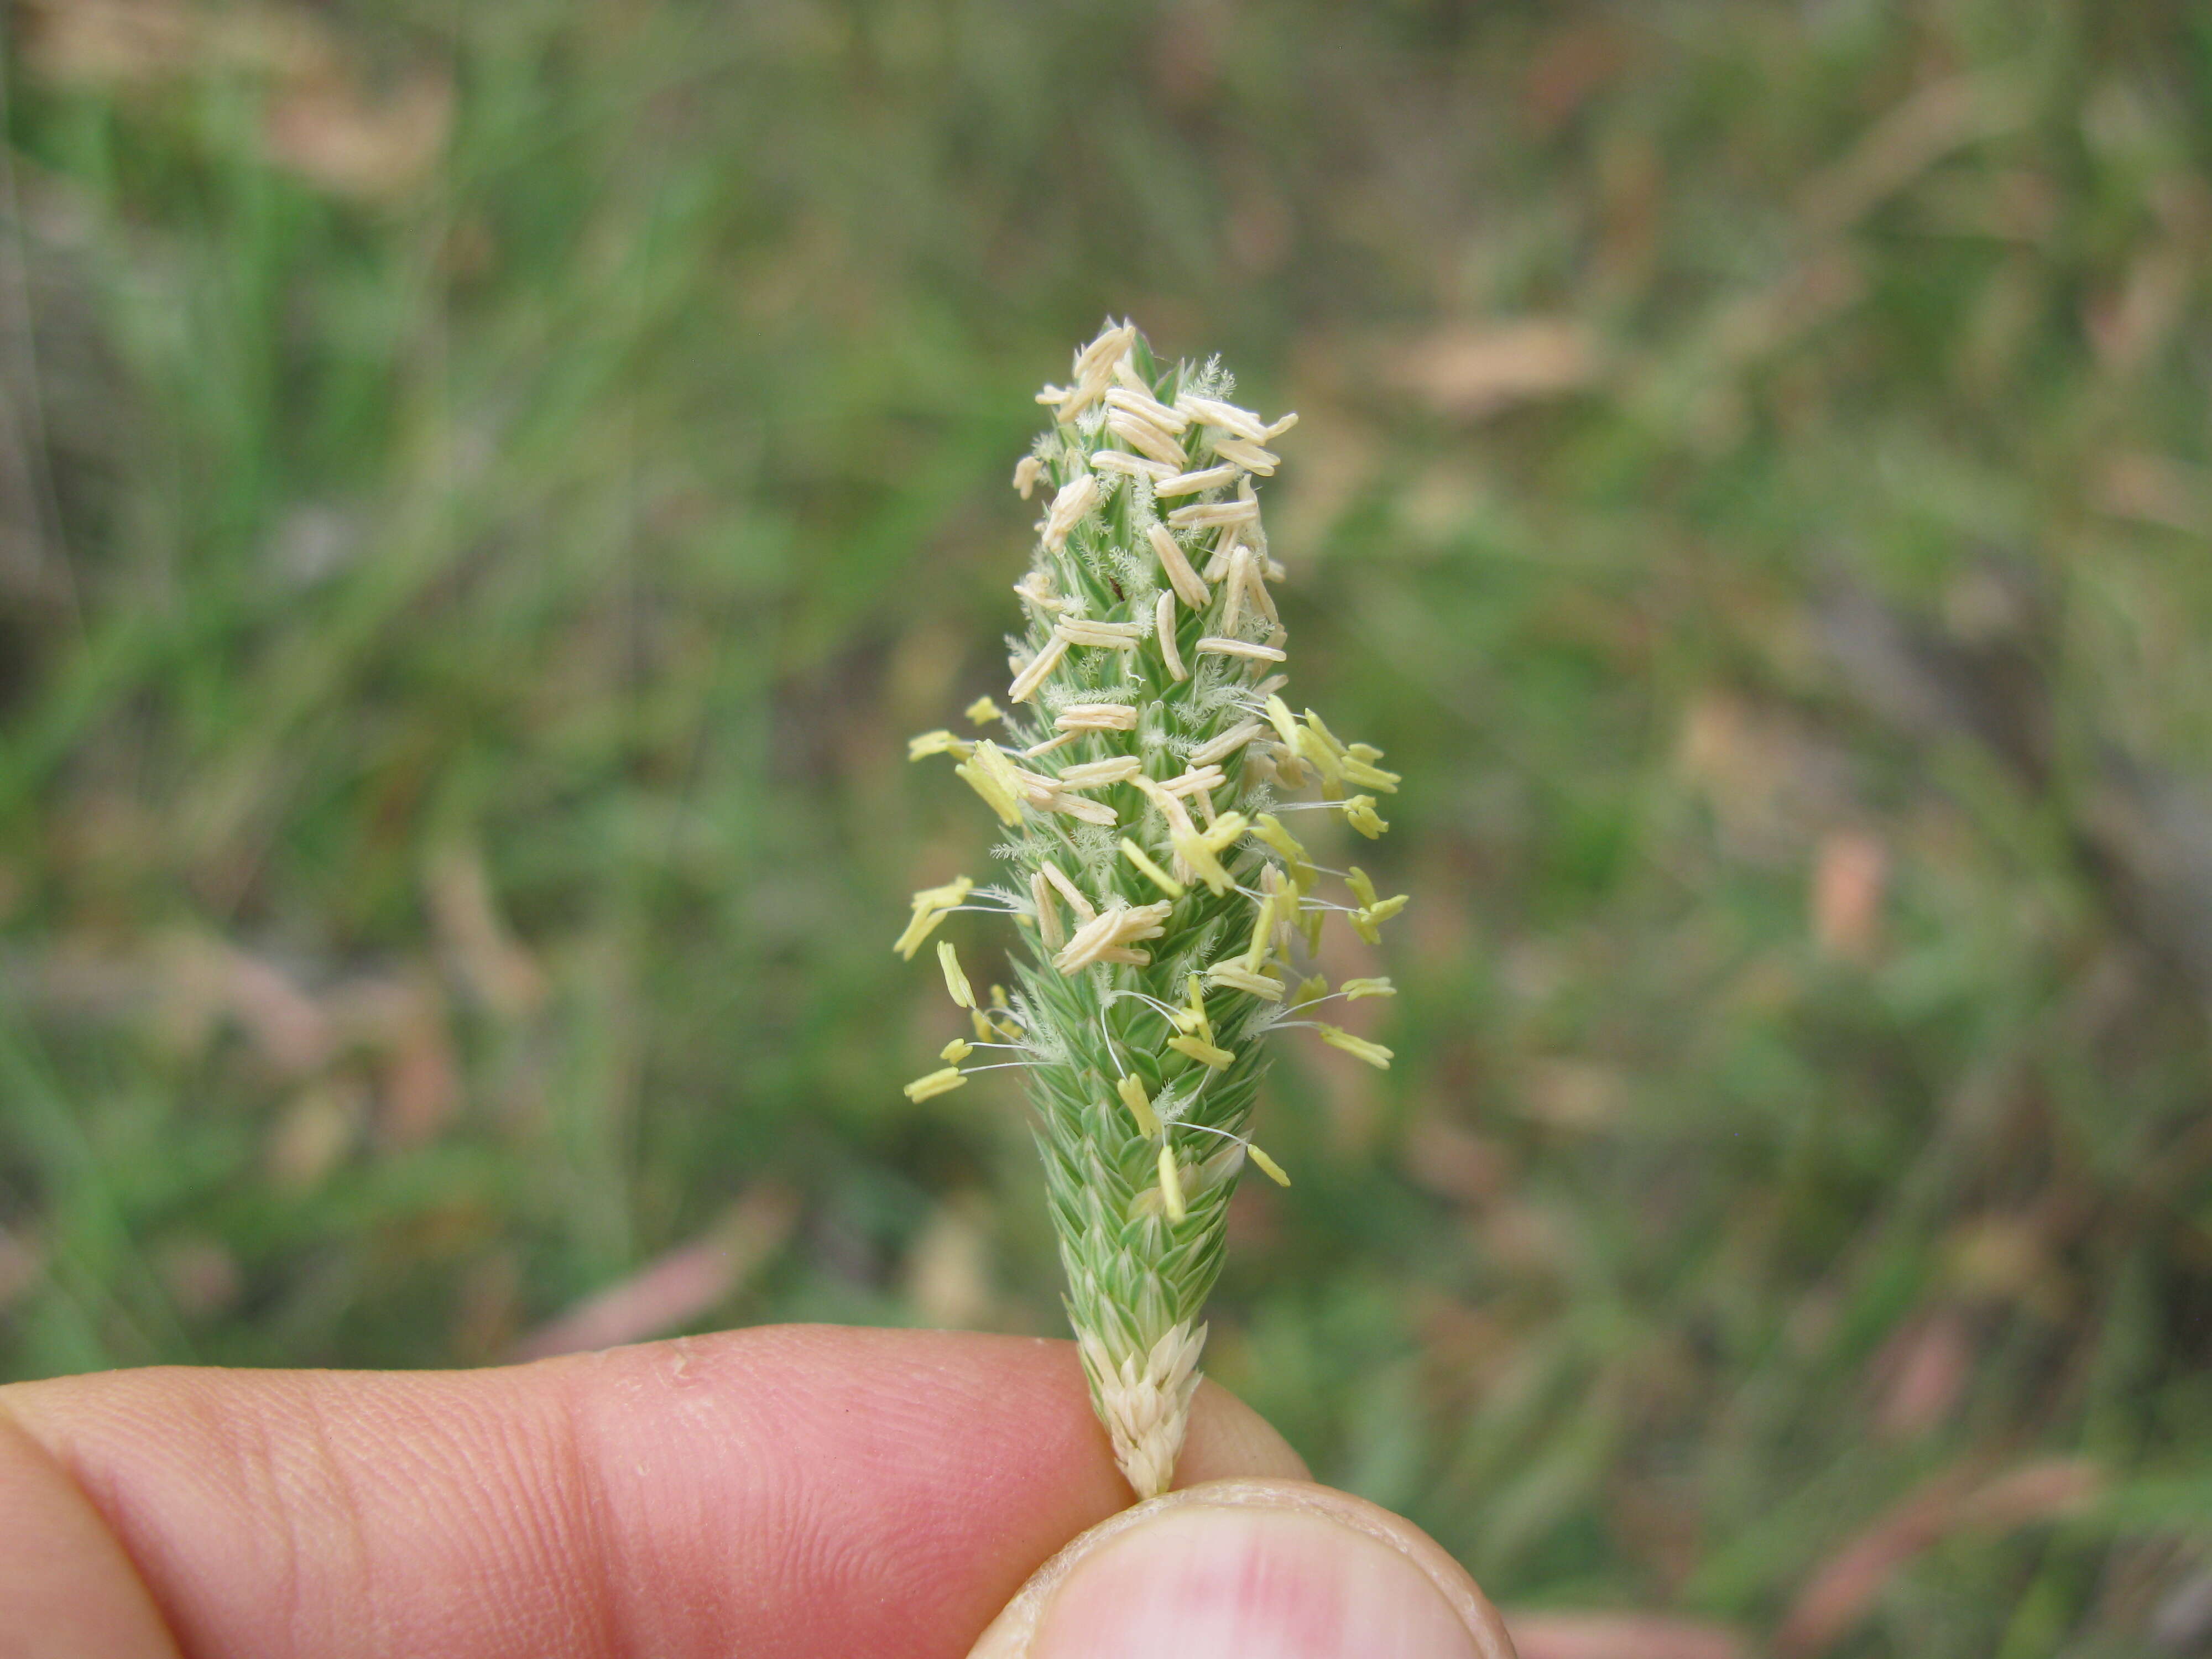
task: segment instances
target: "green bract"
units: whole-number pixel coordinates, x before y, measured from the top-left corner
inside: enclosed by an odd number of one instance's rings
[[[1387,979],[1354,980],[1332,996],[1323,978],[1290,967],[1314,952],[1325,915],[1338,910],[1369,940],[1405,898],[1380,899],[1366,875],[1349,871],[1350,904],[1317,897],[1320,873],[1282,817],[1299,811],[1334,811],[1370,839],[1386,830],[1374,799],[1399,783],[1369,745],[1342,743],[1311,710],[1295,715],[1283,696],[1285,637],[1269,588],[1284,573],[1269,552],[1253,481],[1276,470],[1269,444],[1297,419],[1267,422],[1229,402],[1234,386],[1217,362],[1163,370],[1132,325],[1121,324],[1077,352],[1070,386],[1044,389],[1055,422],[1016,471],[1016,487],[1048,502],[1030,572],[1016,586],[1028,623],[1010,661],[1009,711],[984,698],[966,712],[978,726],[1004,721],[1004,741],[933,732],[912,740],[914,758],[944,753],[1011,833],[997,852],[1019,875],[1009,886],[979,888],[965,876],[919,894],[897,949],[909,957],[951,910],[983,908],[1011,915],[1028,937],[1016,992],[977,999],[949,945],[939,947],[949,993],[971,1012],[976,1039],[948,1044],[942,1067],[907,1085],[916,1101],[959,1087],[1000,1048],[1027,1078],[1069,1290],[1067,1305],[1098,1412],[1133,1488],[1149,1497],[1170,1486],[1206,1333],[1197,1318],[1220,1265],[1227,1204],[1246,1158],[1288,1184],[1247,1133],[1271,1029],[1297,1025],[1373,1066],[1388,1066],[1389,1049],[1304,1016],[1319,1002],[1391,994]]]

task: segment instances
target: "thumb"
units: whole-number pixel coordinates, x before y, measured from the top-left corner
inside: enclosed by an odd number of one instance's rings
[[[969,1659],[1132,1659],[1169,1652],[1188,1659],[1510,1659],[1514,1650],[1498,1616],[1458,1564],[1413,1524],[1360,1498],[1302,1481],[1232,1479],[1179,1490],[1128,1509],[1079,1536],[1036,1572],[970,1652]]]

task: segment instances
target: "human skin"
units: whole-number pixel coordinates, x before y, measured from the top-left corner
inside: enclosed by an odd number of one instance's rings
[[[501,1370],[439,1373],[252,1372],[171,1368],[99,1374],[0,1388],[0,1656],[252,1655],[276,1659],[375,1655],[529,1656],[959,1656],[1042,1562],[1130,1500],[1091,1412],[1071,1344],[1005,1337],[787,1326],[688,1339]],[[1224,1389],[1200,1393],[1179,1486],[1244,1475],[1303,1480],[1304,1466],[1273,1431]]]

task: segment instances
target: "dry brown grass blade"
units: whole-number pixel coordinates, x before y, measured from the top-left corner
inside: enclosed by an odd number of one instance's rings
[[[1888,882],[1890,854],[1881,837],[1863,830],[1833,831],[1823,838],[1815,854],[1810,899],[1810,924],[1814,944],[1823,956],[1863,964],[1873,960],[1880,943],[1881,918]]]
[[[332,194],[373,201],[392,201],[407,196],[430,176],[446,149],[453,120],[454,91],[449,75],[426,68],[411,74],[387,92],[372,93],[357,76],[335,73],[302,80],[289,88],[269,109],[264,136],[271,160]]]
[[[2091,500],[2098,510],[2114,517],[2197,536],[2212,536],[2212,469],[2160,455],[2130,453],[2113,455],[2092,483]]]
[[[2022,125],[2032,112],[2024,89],[2009,76],[1992,71],[1954,76],[1921,88],[1879,119],[1842,160],[1809,182],[1799,198],[1799,222],[1812,236],[1826,237],[1844,230],[1951,153],[1971,143],[2012,131]]]
[[[783,1187],[763,1183],[745,1193],[700,1239],[665,1254],[637,1273],[578,1304],[517,1344],[510,1357],[523,1361],[607,1347],[659,1336],[698,1319],[724,1303],[780,1249],[797,1220],[799,1206],[796,1195]]]
[[[546,975],[533,956],[514,939],[498,908],[480,848],[472,843],[447,847],[432,858],[427,874],[426,892],[434,926],[453,967],[470,993],[498,1014],[512,1019],[527,1015],[542,1003],[548,989]]]
[[[216,1017],[228,1017],[243,1030],[268,1066],[280,1076],[296,1077],[313,1073],[327,1063],[339,1042],[339,1034],[326,1006],[276,963],[211,936],[179,933],[156,951],[149,976],[161,1020],[185,1045]],[[137,971],[138,964],[125,963],[118,970],[126,975]]]
[[[1961,1531],[2008,1530],[2074,1513],[2094,1495],[2102,1480],[2098,1468],[2084,1460],[2060,1458],[2033,1461],[1986,1479],[1978,1460],[1961,1462],[1940,1473],[1872,1523],[1823,1565],[1805,1585],[1778,1627],[1773,1646],[1786,1659],[1805,1659],[1826,1651],[1858,1625],[1899,1571],[1942,1539]]]
[[[1752,1649],[1743,1634],[1726,1626],[1653,1613],[1507,1613],[1504,1617],[1520,1659],[1749,1659]]]
[[[1565,319],[1527,318],[1485,323],[1448,325],[1401,349],[1387,361],[1384,378],[1440,413],[1462,420],[1477,420],[1522,403],[1575,392],[1597,381],[1603,367],[1602,353],[1595,333],[1584,324]]]
[[[991,1213],[988,1200],[981,1194],[963,1194],[939,1204],[912,1245],[905,1263],[904,1279],[908,1296],[924,1324],[950,1329],[988,1328],[998,1300],[991,1279]]]
[[[42,1280],[46,1271],[46,1254],[35,1237],[0,1228],[0,1311],[3,1310]]]
[[[1787,270],[1769,283],[1721,301],[1712,310],[1706,336],[1707,348],[1716,362],[1741,369],[1772,356],[1863,299],[1868,282],[1857,262],[1844,249],[1831,247]]]
[[[226,70],[289,76],[315,72],[328,64],[332,51],[322,22],[305,9],[259,6],[211,7],[173,0],[31,0],[22,7],[25,63],[41,78],[63,86],[102,89]]]
[[[26,61],[42,79],[60,86],[108,90],[212,75],[242,75],[266,81],[272,93],[262,136],[270,160],[323,190],[364,200],[386,201],[405,196],[425,179],[444,152],[453,125],[454,94],[450,74],[439,68],[421,67],[387,87],[374,87],[356,61],[358,52],[306,8],[295,6],[216,7],[171,0],[36,0],[26,8]]]
[[[1945,1304],[1911,1321],[1881,1352],[1870,1370],[1878,1400],[1873,1412],[1877,1431],[1887,1440],[1903,1440],[1923,1435],[1948,1418],[1971,1378],[1979,1358],[1961,1310]]]

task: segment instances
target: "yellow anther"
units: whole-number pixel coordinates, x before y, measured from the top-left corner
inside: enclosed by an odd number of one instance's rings
[[[1316,975],[1302,980],[1289,1000],[1289,1006],[1294,1008],[1320,1000],[1328,994],[1328,981],[1324,975]]]
[[[989,1012],[978,1011],[971,1015],[980,1041],[987,1042],[997,1038],[1011,1042],[1021,1042],[1024,1036],[1018,1017],[1006,1011],[1012,1008],[1004,986],[994,984],[989,988]],[[994,1023],[993,1012],[999,1016]]]
[[[949,994],[957,1006],[974,1011],[977,1006],[973,990],[957,959],[954,945],[949,939],[938,943],[937,951]]]
[[[971,723],[979,726],[1004,719],[1003,712],[988,695],[978,698],[963,710],[963,717]]]
[[[940,1059],[953,1066],[957,1066],[967,1059],[973,1051],[973,1045],[963,1039],[955,1038],[945,1045],[940,1051]]]
[[[902,1092],[912,1101],[917,1103],[965,1085],[966,1076],[956,1067],[949,1066],[903,1085]]]
[[[1250,829],[1250,821],[1243,812],[1231,811],[1224,814],[1203,833],[1201,838],[1210,851],[1218,854],[1244,837]]]
[[[1117,1085],[1117,1091],[1141,1133],[1148,1137],[1161,1133],[1161,1124],[1139,1079],[1133,1075],[1121,1077]]]
[[[1409,901],[1409,895],[1398,895],[1388,899],[1364,905],[1352,913],[1351,920],[1356,932],[1370,944],[1380,944],[1379,923],[1392,918],[1403,910]]]
[[[894,951],[909,961],[921,944],[942,920],[945,911],[940,908],[916,908],[906,928],[894,943]]]
[[[1279,695],[1270,695],[1265,705],[1265,713],[1280,745],[1280,755],[1277,761],[1277,769],[1284,782],[1294,786],[1303,785],[1304,779],[1304,769],[1298,759],[1299,748],[1296,720]]]
[[[1396,989],[1388,976],[1347,979],[1340,988],[1346,1000],[1353,1000],[1373,997],[1395,997]]]
[[[1020,821],[1020,809],[1018,800],[991,778],[969,763],[963,763],[955,767],[955,775],[969,784],[1008,827],[1018,826]]]
[[[1131,839],[1125,836],[1119,841],[1121,852],[1136,867],[1171,898],[1182,898],[1187,890],[1186,887],[1164,870]]]
[[[972,878],[961,875],[950,882],[933,888],[919,890],[913,895],[913,902],[915,908],[949,908],[963,903],[974,889],[975,884]]]
[[[1172,1150],[1164,1144],[1158,1156],[1159,1184],[1164,1205],[1170,1221],[1180,1224],[1187,1218],[1188,1210],[1179,1171]]]
[[[1331,794],[1334,787],[1340,787],[1345,773],[1339,755],[1310,728],[1300,727],[1297,732],[1297,752],[1304,757],[1312,761],[1322,774],[1325,794]]]
[[[1371,796],[1362,794],[1352,797],[1345,805],[1346,821],[1357,831],[1370,840],[1378,838],[1389,826],[1376,812],[1375,801]]]
[[[1208,982],[1217,987],[1243,991],[1271,1002],[1279,1001],[1285,993],[1280,979],[1260,971],[1248,969],[1236,963],[1216,963],[1206,972]]]
[[[1395,793],[1401,781],[1401,775],[1376,767],[1347,754],[1340,763],[1344,777],[1352,783],[1386,793]]]
[[[978,767],[1011,793],[1018,793],[1023,784],[1022,775],[1005,752],[993,740],[979,738],[975,741],[974,760]]]
[[[1171,828],[1170,839],[1176,854],[1215,895],[1225,894],[1232,884],[1232,879],[1203,836],[1192,831]]]
[[[963,902],[975,884],[971,879],[963,876],[943,886],[920,890],[913,896],[912,915],[907,927],[894,945],[894,951],[910,961],[921,945],[941,921],[945,913]]]
[[[1360,867],[1355,866],[1348,868],[1346,873],[1347,884],[1363,906],[1371,906],[1377,902],[1377,894],[1371,880]]]
[[[1291,878],[1302,892],[1310,891],[1316,883],[1317,873],[1304,847],[1287,831],[1273,814],[1261,813],[1254,821],[1251,834],[1285,859]]]
[[[1279,1186],[1287,1188],[1291,1183],[1288,1176],[1279,1164],[1255,1144],[1247,1141],[1244,1147],[1255,1165]]]
[[[956,775],[969,784],[1008,827],[1018,826],[1021,820],[1020,777],[1005,755],[991,741],[978,739],[973,746],[968,761],[955,769]]]
[[[1323,1042],[1347,1053],[1377,1069],[1389,1069],[1393,1055],[1393,1050],[1328,1024],[1317,1024],[1316,1028]]]
[[[1243,965],[1249,973],[1257,974],[1267,961],[1279,908],[1279,896],[1271,894],[1262,899],[1258,908],[1249,946],[1243,956]]]
[[[1298,729],[1298,753],[1320,768],[1322,776],[1344,776],[1343,751],[1310,726],[1302,726]]]
[[[1348,753],[1346,747],[1327,726],[1316,712],[1309,708],[1304,712],[1304,719],[1307,727],[1327,749],[1333,757],[1340,761]]]
[[[971,745],[945,729],[938,729],[912,737],[908,741],[908,757],[910,763],[933,755],[949,753],[965,759]]]
[[[1195,1036],[1180,1035],[1167,1039],[1167,1046],[1216,1069],[1224,1069],[1233,1062],[1234,1054]]]
[[[1174,1017],[1175,1024],[1184,1035],[1199,1036],[1210,1043],[1214,1034],[1206,1011],[1203,983],[1200,975],[1194,972],[1188,975],[1186,983],[1186,1007]]]

